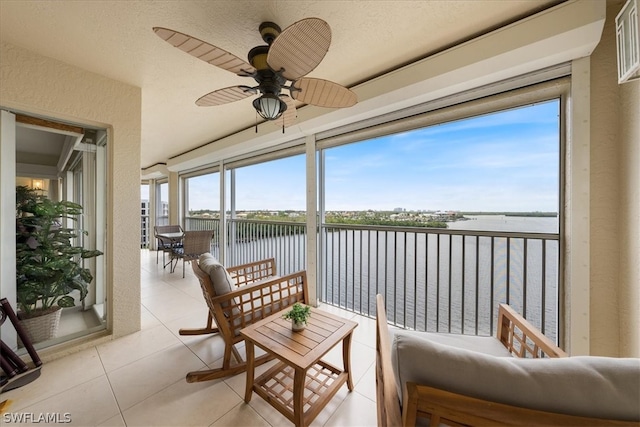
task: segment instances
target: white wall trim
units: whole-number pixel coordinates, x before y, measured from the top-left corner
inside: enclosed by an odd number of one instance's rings
[[[590,354],[590,101],[590,57],[573,60],[572,69],[572,81],[569,102],[567,153],[566,188],[565,199],[566,219],[565,252],[566,256],[565,269],[565,305],[565,348],[573,356]]]
[[[15,311],[17,311],[16,300],[16,250],[15,231],[16,165],[16,124],[15,115],[5,110],[0,110],[0,203],[2,207],[0,211],[0,296],[7,299]],[[6,345],[13,349],[17,349],[17,334],[11,323],[7,321],[3,324],[0,334]]]

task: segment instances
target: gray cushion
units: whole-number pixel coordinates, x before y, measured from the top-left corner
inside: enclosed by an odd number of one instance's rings
[[[513,357],[504,345],[494,336],[481,336],[446,333],[438,333],[410,331],[399,329],[390,330],[392,337],[396,334],[405,335],[413,335],[418,338],[426,339],[458,348],[461,348],[499,357]]]
[[[199,258],[199,268],[209,275],[215,292],[215,296],[222,296],[234,290],[234,283],[226,269],[218,260],[209,253],[204,253]]]
[[[528,359],[512,357],[498,357],[444,344],[412,334],[395,333],[392,344],[392,361],[398,383],[414,382],[473,397],[533,409],[572,415],[634,421],[640,421],[640,359],[585,356],[561,358]]]

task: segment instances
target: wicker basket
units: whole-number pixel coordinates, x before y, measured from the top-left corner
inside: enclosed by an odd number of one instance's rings
[[[20,321],[27,334],[30,339],[32,344],[34,344],[51,339],[56,337],[61,316],[62,310],[60,306],[58,309],[49,313],[39,316],[26,319],[21,319]],[[23,346],[22,341],[18,339],[19,348]]]

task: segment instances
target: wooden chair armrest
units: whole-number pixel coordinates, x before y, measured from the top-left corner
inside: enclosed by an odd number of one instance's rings
[[[376,297],[376,384],[377,414],[378,426],[386,427],[397,426],[401,425],[402,415],[396,385],[395,375],[393,370],[391,358],[391,340],[388,328],[387,320],[383,296],[379,294]]]
[[[451,426],[470,425],[559,426],[585,426],[589,425],[608,426],[638,426],[637,422],[629,421],[611,420],[554,413],[498,403],[462,395],[423,385],[407,382],[405,386],[403,410],[403,426],[414,425],[417,417],[425,417],[430,419],[430,426],[437,426],[441,424]]]
[[[550,357],[566,357],[569,355],[560,348],[534,326],[507,304],[500,304],[499,308],[497,337],[504,346],[514,355],[520,357],[532,357],[537,358],[545,356]]]
[[[274,257],[262,260],[248,263],[227,268],[227,272],[236,281],[236,287],[241,287],[253,283],[271,278],[276,276],[276,267]]]

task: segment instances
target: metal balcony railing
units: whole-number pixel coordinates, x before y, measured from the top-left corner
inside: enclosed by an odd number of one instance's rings
[[[559,325],[559,235],[554,233],[492,232],[410,227],[323,224],[319,228],[317,295],[323,302],[371,317],[375,317],[375,294],[380,293],[385,296],[389,321],[397,326],[423,331],[434,331],[481,335],[495,335],[498,303],[509,303],[551,339],[557,341]],[[306,268],[307,229],[304,223],[232,219],[227,221],[226,265],[236,265],[270,257],[276,258],[278,274],[283,275]],[[185,223],[185,230],[215,230],[212,248],[215,256],[219,256],[219,219],[187,217]]]
[[[368,316],[375,316],[375,294],[384,294],[389,321],[401,327],[418,330],[483,335],[495,335],[498,303],[507,302],[552,339],[556,341],[558,325],[558,274],[559,238],[557,234],[471,231],[427,228],[364,226],[328,224],[322,226],[321,272],[322,284],[320,294],[323,301]]]

